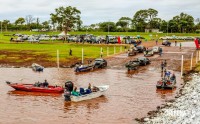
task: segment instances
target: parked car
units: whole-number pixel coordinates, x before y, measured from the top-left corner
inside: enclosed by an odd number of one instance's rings
[[[144,49],[145,50],[144,46],[136,46],[138,53],[143,53]]]
[[[144,56],[147,57],[155,55],[154,54],[154,53],[153,49],[146,49],[148,50],[144,51]]]
[[[107,67],[107,61],[105,59],[99,58],[97,59],[95,59],[94,64],[94,68],[103,68]]]
[[[169,46],[171,46],[171,42],[167,40],[163,40],[162,45]]]

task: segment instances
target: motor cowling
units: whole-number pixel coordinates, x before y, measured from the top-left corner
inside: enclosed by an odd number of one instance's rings
[[[73,83],[71,81],[67,81],[66,83],[65,81],[65,89],[71,92],[73,91]]]

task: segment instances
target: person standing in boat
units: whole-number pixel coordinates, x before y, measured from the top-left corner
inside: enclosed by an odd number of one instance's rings
[[[164,70],[164,80],[166,78],[167,74],[167,70],[165,68]]]
[[[159,55],[162,56],[162,48],[159,47]]]
[[[168,71],[167,70],[166,75],[167,80],[171,79],[170,78],[171,73],[172,72]]]
[[[89,89],[92,91],[91,83],[89,83],[88,88]]]
[[[48,87],[49,84],[45,78],[45,80],[43,84],[44,87]]]
[[[173,73],[170,78],[170,80],[176,80],[176,77],[174,73]]]
[[[165,69],[167,66],[167,61],[165,59],[164,64]]]
[[[164,66],[165,68],[164,62],[161,62],[161,70],[163,73]]]

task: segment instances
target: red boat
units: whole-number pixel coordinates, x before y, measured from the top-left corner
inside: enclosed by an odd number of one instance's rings
[[[63,88],[59,86],[55,86],[41,87],[37,87],[32,84],[22,84],[14,83],[6,82],[7,84],[16,90],[31,92],[35,92],[48,93],[62,93],[64,92],[64,88]]]

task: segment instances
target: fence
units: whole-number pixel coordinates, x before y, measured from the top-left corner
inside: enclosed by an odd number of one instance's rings
[[[118,46],[113,45],[109,46],[106,46],[100,47],[93,49],[88,49],[90,48],[84,49],[84,47],[80,48],[81,49],[77,51],[79,52],[73,51],[73,52],[77,54],[74,55],[73,53],[73,56],[81,59],[81,63],[87,63],[87,60],[93,58],[103,58],[111,56],[122,53],[127,51],[126,48],[127,47],[122,46]],[[62,56],[64,55],[63,54],[64,52],[67,58],[69,55],[68,56],[68,51],[63,51],[57,50],[56,59],[57,66],[59,69],[60,65],[60,56]],[[62,54],[63,55],[61,55],[59,54]],[[69,57],[68,59],[70,59]]]
[[[182,78],[183,74],[192,70],[200,60],[200,51],[193,51],[195,52],[191,52],[191,54],[188,54],[182,55],[181,60],[181,76]]]

